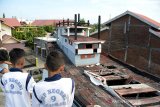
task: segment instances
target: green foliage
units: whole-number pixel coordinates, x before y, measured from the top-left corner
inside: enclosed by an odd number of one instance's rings
[[[52,33],[54,29],[54,27],[52,26],[45,26],[43,27],[46,32]]]
[[[5,13],[3,13],[3,18],[5,18]]]
[[[26,30],[21,31],[23,32],[17,32],[16,29],[12,31],[12,35],[17,39],[22,40],[27,40],[26,45],[27,46],[31,47],[32,49],[33,47],[34,37],[44,37],[46,33],[43,27],[39,27],[36,29],[29,29],[29,31],[27,27]]]
[[[98,30],[98,24],[94,24],[90,25],[91,28],[90,33],[94,32]],[[104,25],[101,25],[101,29],[105,27]]]
[[[0,87],[0,92],[2,92],[2,89]]]
[[[81,20],[80,18],[80,23],[86,23],[84,18],[82,18]]]
[[[98,24],[93,24],[89,27],[91,27],[90,33],[95,32],[98,28]]]

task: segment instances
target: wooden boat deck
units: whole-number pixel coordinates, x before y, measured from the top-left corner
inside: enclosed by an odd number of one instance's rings
[[[153,92],[157,92],[157,90],[160,90],[160,84],[142,76],[138,75],[134,73],[130,70],[107,57],[103,55],[101,55],[101,59],[100,63],[103,65],[99,66],[93,66],[75,67],[66,57],[66,63],[65,70],[66,71],[61,74],[65,77],[69,77],[74,79],[76,87],[75,94],[75,100],[79,103],[79,107],[94,107],[94,105],[98,105],[102,107],[127,107],[120,101],[118,101],[103,89],[102,88],[97,86],[92,83],[91,82],[88,77],[83,74],[84,70],[88,70],[92,72],[105,78],[106,82],[106,83],[110,81],[110,83],[118,82],[116,84],[112,84],[110,87],[113,89],[127,101],[131,103],[134,106],[142,106],[146,107],[153,106],[157,107],[160,105],[158,101],[159,101],[159,96],[151,96],[143,98],[137,98],[139,99],[124,97],[127,95],[137,94],[144,93]],[[128,84],[133,80],[137,82],[137,83]]]

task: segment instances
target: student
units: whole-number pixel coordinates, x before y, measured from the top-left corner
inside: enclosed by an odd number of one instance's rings
[[[0,84],[1,87],[5,94],[5,107],[31,107],[30,97],[30,93],[32,93],[33,87],[33,86],[35,83],[34,79],[27,73],[23,73],[21,69],[22,69],[25,63],[25,60],[24,56],[25,54],[24,50],[18,48],[14,48],[9,52],[10,58],[11,64],[12,62],[12,67],[9,72],[4,74],[2,77]]]
[[[9,71],[8,69],[9,69],[8,65],[12,63],[9,62],[9,56],[7,50],[0,48],[0,73],[4,74],[5,73]]]
[[[63,70],[64,72],[64,60],[63,55],[61,52],[57,51],[50,52],[46,59],[46,63],[45,66],[48,71],[48,78],[45,78],[45,80],[37,83],[34,87],[33,90],[32,107],[71,107],[73,102],[74,96],[74,89],[75,91],[74,81],[70,78],[62,78],[60,74]]]

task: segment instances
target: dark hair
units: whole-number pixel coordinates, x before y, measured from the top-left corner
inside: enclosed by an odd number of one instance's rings
[[[64,58],[63,54],[59,51],[55,50],[55,51],[50,52],[47,57],[46,60],[46,64],[49,70],[54,71],[58,69],[59,69],[60,66],[64,65]]]
[[[9,53],[11,63],[16,64],[19,59],[25,56],[25,53],[23,49],[17,48],[13,48]]]
[[[7,51],[8,50],[2,49],[0,49],[0,61],[8,61],[9,59],[9,55]]]

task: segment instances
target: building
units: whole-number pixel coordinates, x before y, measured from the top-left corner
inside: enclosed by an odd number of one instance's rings
[[[3,34],[4,35],[8,35],[12,36],[12,29],[14,29],[20,26],[21,26],[21,25],[16,18],[0,18],[0,36],[2,41]]]
[[[18,40],[12,36],[12,29],[14,29],[20,26],[21,26],[17,19],[13,18],[0,18],[0,37],[1,47],[3,47],[7,49],[9,51],[14,48],[20,48],[24,49],[25,47],[25,45]]]
[[[3,22],[5,21],[0,20],[0,40],[2,40],[3,35],[7,34],[5,35],[11,35],[11,29],[13,28],[5,23]]]
[[[34,51],[36,54],[37,55],[41,56],[42,58],[46,58],[47,54],[48,54],[49,50],[54,50],[54,46],[56,46],[56,38],[48,36],[44,37],[35,37],[34,40]]]
[[[153,20],[143,15],[129,11],[127,11],[123,13],[108,21],[103,24],[106,25],[109,29],[105,36],[106,40],[106,41],[104,45],[106,49],[104,51],[111,56],[125,63],[137,68],[142,71],[144,71],[152,75],[156,76],[160,76],[160,56],[159,58],[160,52],[160,23]]]
[[[21,26],[20,22],[15,18],[0,18],[0,20],[1,20],[7,25],[14,28]]]
[[[83,66],[88,65],[95,64],[99,63],[100,59],[101,48],[101,44],[105,42],[103,40],[99,40],[88,36],[90,35],[89,32],[90,28],[82,25],[78,24],[78,26],[74,26],[76,25],[72,22],[63,22],[58,24],[56,32],[57,42],[58,45],[63,51],[70,60],[75,66]]]
[[[107,27],[105,27],[101,29],[100,32],[100,39],[105,41],[103,44],[102,49],[102,53],[104,53],[104,50],[107,50],[107,46],[106,43],[108,40],[107,41],[109,34],[109,28]],[[94,38],[98,38],[98,31],[94,31],[96,32],[93,32],[89,35]]]
[[[52,19],[54,20],[51,19],[49,20],[36,20],[31,23],[32,26],[56,26],[56,23],[60,22],[58,21],[62,22],[64,20],[56,20]]]

